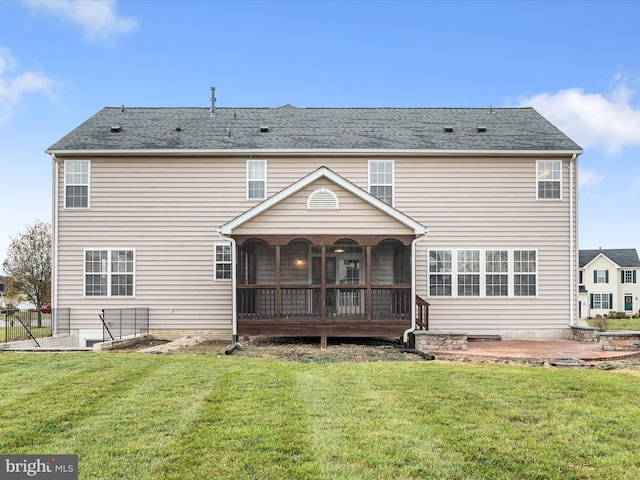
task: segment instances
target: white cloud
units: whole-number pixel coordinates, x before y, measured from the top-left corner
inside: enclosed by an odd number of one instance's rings
[[[580,169],[579,174],[579,187],[589,187],[594,186],[600,183],[606,176],[598,173],[592,170]]]
[[[117,36],[131,33],[137,29],[138,23],[136,19],[122,16],[116,11],[116,0],[95,0],[91,1],[75,0],[22,0],[35,9],[55,15],[81,27],[86,38],[92,41],[105,41]]]
[[[614,78],[612,89],[605,95],[598,93],[585,93],[583,89],[575,88],[552,93],[542,93],[518,100],[520,105],[533,107],[575,141],[584,148],[594,147],[603,149],[610,154],[619,153],[623,148],[640,146],[640,108],[633,106],[634,90],[630,88],[622,76]]]
[[[28,72],[13,74],[18,66],[8,49],[0,46],[0,123],[4,123],[10,118],[18,104],[24,99],[25,95],[32,93],[43,93],[52,97],[52,89],[54,82],[45,75],[40,73]]]

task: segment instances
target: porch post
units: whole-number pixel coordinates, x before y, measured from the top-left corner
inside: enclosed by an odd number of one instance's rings
[[[326,287],[326,246],[322,245],[321,248],[321,321],[324,322],[326,321],[326,292],[327,294]]]
[[[373,305],[372,290],[372,264],[371,260],[372,256],[372,249],[371,245],[367,245],[366,248],[366,301],[367,319],[372,321],[372,309]]]
[[[281,298],[280,285],[281,281],[280,254],[280,245],[275,245],[275,270],[276,274],[275,297],[275,313],[276,321],[281,321]]]

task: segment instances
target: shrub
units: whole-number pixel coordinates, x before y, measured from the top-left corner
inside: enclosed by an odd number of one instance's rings
[[[607,329],[607,315],[603,316],[599,314],[598,313],[593,320],[593,326],[598,328],[602,331],[606,331]]]

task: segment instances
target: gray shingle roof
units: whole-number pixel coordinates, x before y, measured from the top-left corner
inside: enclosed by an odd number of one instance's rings
[[[640,267],[640,261],[636,249],[599,249],[595,250],[579,250],[579,266],[583,267],[593,260],[597,256],[600,254],[604,255],[620,267],[627,268],[633,268]]]
[[[221,150],[244,149],[254,150],[361,149],[420,150],[472,150],[495,151],[505,150],[578,151],[582,149],[532,108],[432,108],[298,108],[288,105],[278,108],[218,108],[212,118],[208,108],[104,108],[50,147],[47,151],[134,150]],[[111,126],[120,126],[120,131],[111,132]],[[445,132],[445,127],[453,127],[453,132]],[[487,131],[479,132],[477,127],[485,127]],[[261,127],[268,127],[268,132],[261,131]]]

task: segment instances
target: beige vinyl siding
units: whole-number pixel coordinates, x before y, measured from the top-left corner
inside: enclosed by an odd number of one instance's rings
[[[511,330],[534,331],[568,328],[570,318],[569,251],[569,159],[563,161],[562,200],[536,200],[535,158],[473,159],[434,159],[396,161],[396,206],[406,214],[429,227],[430,233],[418,249],[417,276],[417,293],[430,303],[430,325],[432,329],[493,333]],[[487,298],[469,297],[460,298],[430,297],[427,293],[427,249],[462,249],[537,249],[537,271],[538,293],[536,297]],[[422,196],[422,204],[412,204],[408,199]]]
[[[221,241],[216,229],[260,202],[246,199],[246,158],[151,158],[91,159],[90,210],[64,209],[64,158],[60,157],[58,206],[59,240],[59,306],[72,308],[72,328],[96,328],[100,308],[150,306],[152,329],[231,329],[231,281],[213,280],[214,243]],[[419,158],[382,156],[395,161],[394,207],[431,229],[417,249],[417,293],[431,303],[430,322],[433,329],[476,331],[507,329],[543,329],[566,328],[569,322],[569,197],[568,158],[563,159],[562,200],[536,200],[536,158],[520,158]],[[464,247],[538,250],[538,297],[532,298],[434,298],[427,296],[427,248],[455,249]],[[235,233],[256,229],[263,233],[327,233],[348,228],[352,233],[380,234],[409,233],[403,225],[324,179],[306,188],[238,228]],[[96,247],[136,249],[135,299],[83,298],[83,250]],[[268,161],[268,198],[323,165],[364,190],[368,189],[368,157],[290,158],[254,156]],[[306,198],[313,191],[324,186],[335,192],[340,201],[340,211],[306,211]]]
[[[370,234],[374,235],[413,234],[413,231],[396,220],[330,181],[325,179],[321,179],[302,189],[255,218],[236,228],[233,233],[238,234],[346,234]],[[339,210],[307,210],[307,199],[312,193],[322,187],[335,193],[339,201]]]

